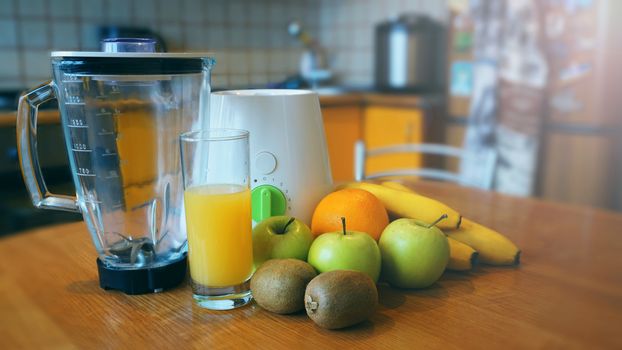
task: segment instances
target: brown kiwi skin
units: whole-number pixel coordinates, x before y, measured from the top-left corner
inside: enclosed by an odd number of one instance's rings
[[[336,270],[320,274],[307,285],[305,296],[305,308],[308,315],[318,326],[328,329],[341,329],[361,322],[372,316],[378,306],[378,293],[375,283],[367,274],[356,271],[344,270]]]
[[[272,259],[263,263],[255,273],[251,279],[250,286],[253,297],[258,305],[269,311],[280,314],[290,314],[304,309],[304,295],[306,286],[317,274],[314,268],[309,264],[303,261],[295,259]]]

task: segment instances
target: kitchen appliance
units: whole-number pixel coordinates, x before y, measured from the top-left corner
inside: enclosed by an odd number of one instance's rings
[[[327,81],[332,78],[332,73],[329,68],[328,61],[325,50],[319,44],[303,27],[298,21],[291,21],[288,25],[288,33],[293,37],[299,40],[304,45],[305,49],[301,56],[300,65],[300,73],[303,79],[314,89],[318,87],[319,83]]]
[[[105,52],[52,52],[53,80],[27,93],[20,98],[17,122],[17,140],[21,170],[34,205],[39,208],[81,212],[89,230],[99,256],[97,262],[101,288],[116,289],[129,294],[155,292],[175,286],[184,279],[186,268],[186,235],[183,211],[183,189],[178,140],[181,131],[201,128],[210,90],[210,70],[214,60],[202,54],[154,53],[155,41],[147,39],[111,39],[104,42]],[[76,196],[59,195],[48,192],[40,167],[37,152],[37,106],[54,99],[58,100]]]
[[[314,208],[321,199],[332,190],[332,179],[322,118],[318,96],[315,92],[303,90],[290,90],[260,89],[258,90],[237,90],[216,92],[212,93],[209,126],[217,128],[232,128],[248,130],[250,134],[250,159],[253,221],[256,223],[270,216],[283,215],[290,215],[310,224]]]
[[[375,36],[375,84],[377,89],[422,92],[443,92],[445,85],[445,70],[446,66],[445,59],[446,36],[444,26],[427,16],[408,14],[381,23],[376,27]]]

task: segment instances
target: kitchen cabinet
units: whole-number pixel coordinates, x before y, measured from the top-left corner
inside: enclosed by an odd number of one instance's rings
[[[357,140],[363,139],[369,149],[385,146],[406,143],[431,142],[440,142],[444,139],[443,122],[438,108],[442,105],[441,101],[432,96],[426,97],[415,95],[402,95],[371,93],[349,93],[337,96],[321,96],[320,99],[333,177],[334,182],[352,181],[354,177],[354,145]],[[404,154],[370,158],[366,171],[373,172],[399,168],[407,168],[431,164],[435,161],[416,154]]]
[[[323,106],[322,111],[325,131],[333,179],[336,182],[341,182],[353,180],[354,168],[354,143],[363,136],[362,107],[357,104],[351,105]]]
[[[364,138],[367,148],[372,149],[387,146],[408,143],[421,143],[423,140],[423,116],[421,110],[412,108],[377,106],[371,105],[366,108],[364,114]],[[393,169],[404,168],[413,168],[422,166],[422,158],[421,154],[415,153],[405,153],[403,154],[393,154],[380,156],[371,158],[367,161],[366,168],[366,172],[375,172]]]

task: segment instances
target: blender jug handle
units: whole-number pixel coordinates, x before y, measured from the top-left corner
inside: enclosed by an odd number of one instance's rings
[[[18,153],[22,174],[33,203],[36,208],[61,210],[75,212],[79,212],[79,208],[77,204],[77,198],[73,196],[51,194],[47,189],[39,163],[37,148],[37,123],[38,107],[44,103],[56,99],[52,80],[28,92],[20,97],[19,102],[16,125]]]

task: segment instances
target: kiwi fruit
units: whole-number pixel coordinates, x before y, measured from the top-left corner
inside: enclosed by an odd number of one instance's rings
[[[295,259],[272,259],[263,263],[255,273],[251,279],[250,286],[253,297],[258,305],[269,311],[280,314],[287,314],[299,311],[304,308],[304,299],[305,289],[307,285],[317,274],[314,268],[309,264],[303,261]]]
[[[329,329],[337,329],[347,327],[361,322],[367,319],[374,313],[378,303],[378,293],[374,281],[366,274],[361,272],[348,270],[335,270],[322,273],[308,283],[305,293],[305,308],[308,315],[315,323],[321,327]]]

